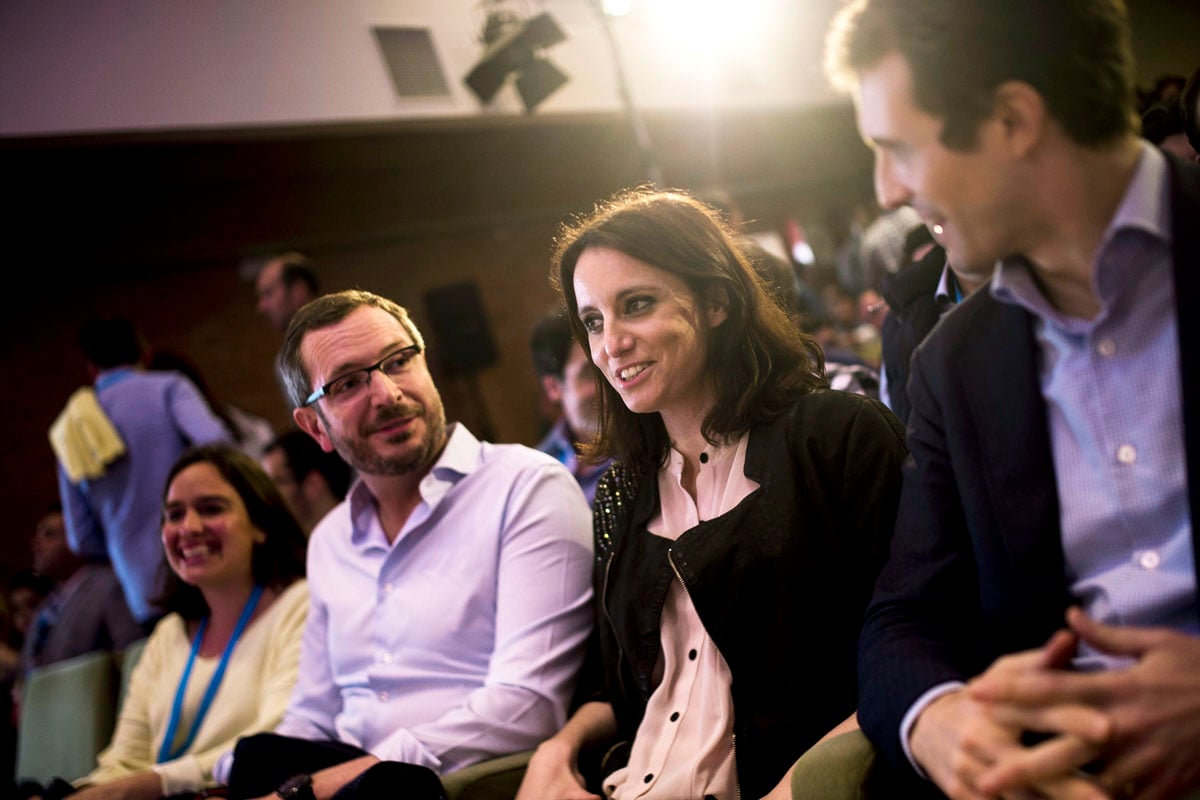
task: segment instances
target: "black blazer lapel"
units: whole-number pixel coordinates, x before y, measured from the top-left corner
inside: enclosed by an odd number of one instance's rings
[[[982,467],[979,471],[987,485],[975,488],[980,498],[992,506],[984,512],[992,518],[1010,560],[1011,574],[1025,584],[1020,591],[1052,617],[1054,626],[1062,622],[1059,613],[1066,603],[1058,498],[1045,403],[1040,390],[1037,347],[1033,334],[1031,316],[1023,309],[989,299],[972,323],[987,333],[973,338],[973,346],[964,350],[965,364],[977,365],[964,371],[964,378],[976,384],[964,389],[970,403],[970,427],[978,432],[977,448]]]
[[[1168,156],[1172,181],[1172,223],[1175,287],[1182,384],[1182,397],[1193,552],[1198,584],[1200,583],[1200,462],[1200,318],[1192,305],[1200,295],[1200,169]],[[1200,612],[1200,595],[1196,604]]]

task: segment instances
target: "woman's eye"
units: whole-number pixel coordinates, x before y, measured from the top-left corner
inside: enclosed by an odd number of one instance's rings
[[[602,318],[598,315],[588,315],[581,318],[581,321],[586,331],[593,334],[598,333],[602,330]]]
[[[164,511],[164,521],[175,523],[179,521],[183,518],[184,514],[183,509],[171,508]]]
[[[629,299],[626,304],[626,313],[637,313],[645,310],[649,308],[653,305],[653,298],[645,296],[637,296]]]

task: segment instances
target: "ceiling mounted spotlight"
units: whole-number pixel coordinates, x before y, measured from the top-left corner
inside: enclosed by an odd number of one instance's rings
[[[544,12],[527,20],[514,13],[498,8],[499,2],[492,0],[492,9],[488,14],[480,37],[486,48],[483,55],[464,80],[483,104],[489,104],[511,76],[516,75],[516,86],[527,112],[531,113],[541,102],[567,82],[568,76],[548,60],[540,51],[566,40],[566,36],[548,13]]]

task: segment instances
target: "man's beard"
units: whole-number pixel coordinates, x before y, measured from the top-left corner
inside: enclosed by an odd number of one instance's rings
[[[445,443],[446,435],[445,413],[439,396],[435,394],[427,407],[416,404],[398,404],[382,411],[371,421],[370,426],[353,439],[344,438],[334,439],[334,445],[340,456],[360,474],[387,476],[397,476],[428,469],[436,459]],[[401,431],[387,438],[388,444],[398,444],[408,441],[412,445],[407,449],[394,455],[384,455],[376,451],[370,440],[371,431],[394,420],[410,417],[422,422],[423,435],[419,441],[410,441],[419,434],[411,430]]]

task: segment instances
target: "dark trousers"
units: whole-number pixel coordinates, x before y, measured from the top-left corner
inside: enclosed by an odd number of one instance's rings
[[[270,795],[288,778],[301,774],[310,774],[367,755],[366,751],[350,745],[334,741],[312,741],[271,734],[258,734],[240,740],[236,747],[229,783],[229,797],[233,800],[244,800]],[[446,795],[435,772],[425,767],[406,763],[384,761],[374,765],[339,790],[334,796],[335,800],[446,800]]]

